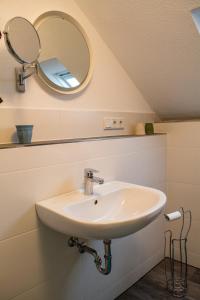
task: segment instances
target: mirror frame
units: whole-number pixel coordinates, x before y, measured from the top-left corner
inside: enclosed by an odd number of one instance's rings
[[[89,69],[87,74],[84,80],[78,87],[70,88],[68,89],[57,86],[50,81],[44,74],[41,69],[40,66],[39,62],[37,60],[37,73],[38,77],[44,85],[48,86],[53,91],[58,93],[67,95],[68,94],[73,94],[81,92],[89,83],[92,77],[93,69],[93,55],[91,45],[87,35],[85,31],[79,23],[70,15],[66,13],[59,11],[48,11],[39,16],[33,24],[36,30],[38,31],[39,26],[46,20],[53,17],[58,17],[68,21],[72,23],[80,32],[83,36],[86,42],[88,48],[89,54]],[[42,50],[42,46],[41,44],[41,48]]]

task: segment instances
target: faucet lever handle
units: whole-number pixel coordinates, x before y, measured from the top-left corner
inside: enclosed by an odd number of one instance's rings
[[[84,169],[84,176],[90,178],[92,178],[93,177],[93,173],[97,173],[100,171],[91,168],[88,168]]]

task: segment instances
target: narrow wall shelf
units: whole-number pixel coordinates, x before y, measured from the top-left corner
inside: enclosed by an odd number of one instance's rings
[[[124,135],[110,136],[90,137],[83,138],[63,139],[40,141],[36,141],[29,144],[10,143],[6,144],[0,144],[0,150],[5,149],[19,148],[28,147],[38,146],[49,145],[61,144],[70,143],[76,143],[89,141],[104,140],[110,139],[129,138],[133,138],[148,137],[152,136],[165,135],[165,133],[156,133],[152,135]]]

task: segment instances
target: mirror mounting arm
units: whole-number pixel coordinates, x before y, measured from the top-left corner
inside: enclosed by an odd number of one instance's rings
[[[23,64],[22,68],[23,70],[24,76],[23,78],[24,80],[30,77],[34,74],[36,73],[37,69],[37,64],[35,63],[31,64]],[[32,69],[33,69],[33,71],[26,75],[26,71],[31,69]]]
[[[26,89],[25,80],[30,77],[34,74],[36,73],[37,69],[37,64],[35,63],[31,64],[23,64],[21,68],[17,68],[15,69],[16,73],[16,90],[21,93],[24,93]],[[26,72],[33,68],[33,71],[29,73]]]

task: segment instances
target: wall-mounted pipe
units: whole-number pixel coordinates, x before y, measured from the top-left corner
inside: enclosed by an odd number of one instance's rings
[[[104,267],[102,267],[102,260],[100,256],[98,254],[96,250],[90,247],[89,247],[84,243],[79,241],[79,239],[75,237],[70,237],[70,238],[68,241],[68,245],[71,247],[77,247],[80,253],[82,254],[86,252],[90,254],[94,257],[94,262],[98,271],[102,274],[104,275],[108,275],[111,271],[112,266],[111,261],[112,261],[111,248],[111,240],[103,240],[104,246],[105,255],[104,256]]]

